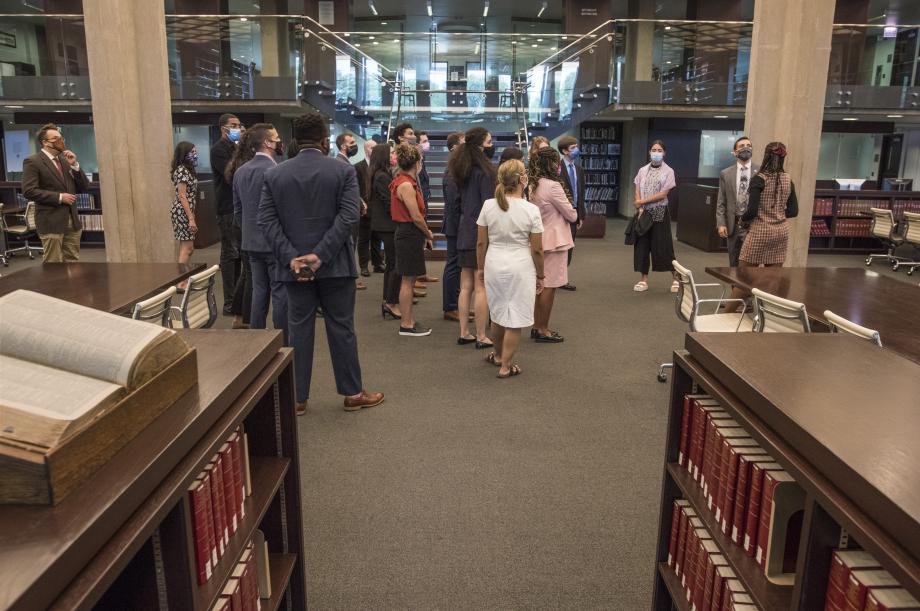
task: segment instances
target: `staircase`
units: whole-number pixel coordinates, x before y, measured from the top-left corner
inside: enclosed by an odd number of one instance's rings
[[[438,260],[445,259],[447,255],[447,243],[446,238],[442,232],[444,215],[443,179],[446,172],[448,154],[446,141],[450,132],[444,131],[429,131],[428,135],[431,146],[425,157],[425,165],[430,178],[431,198],[428,203],[427,216],[427,222],[435,237],[433,250],[426,253],[426,257],[430,260]],[[502,151],[508,147],[516,145],[517,137],[514,132],[492,132],[493,142],[496,149],[494,162],[497,163]],[[425,130],[425,126],[420,124],[412,124],[416,130]]]

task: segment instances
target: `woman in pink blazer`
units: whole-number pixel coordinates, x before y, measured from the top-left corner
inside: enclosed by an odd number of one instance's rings
[[[537,296],[534,315],[534,326],[531,332],[531,338],[540,343],[558,343],[563,341],[563,337],[548,327],[554,300],[555,289],[567,284],[567,251],[574,247],[570,225],[577,220],[577,212],[559,177],[560,157],[555,149],[546,146],[535,151],[530,155],[529,165],[530,201],[539,208],[543,224],[543,236],[545,288],[541,294]]]

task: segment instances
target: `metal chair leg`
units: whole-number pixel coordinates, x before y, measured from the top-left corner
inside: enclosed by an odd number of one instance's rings
[[[657,377],[658,381],[662,383],[666,383],[667,379],[666,369],[673,369],[673,363],[663,363],[659,365]]]

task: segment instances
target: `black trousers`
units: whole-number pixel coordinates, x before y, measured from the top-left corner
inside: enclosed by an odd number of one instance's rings
[[[396,272],[395,232],[382,232],[374,231],[372,234],[372,240],[382,242],[384,246],[385,268],[383,279],[383,299],[386,304],[397,304],[399,300],[399,290],[401,278]]]
[[[234,221],[234,214],[218,214],[218,226],[220,238],[220,250],[219,263],[222,281],[223,299],[223,308],[225,312],[231,312],[237,281],[241,272],[241,259],[240,255],[241,231]]]
[[[644,275],[649,273],[649,259],[651,259],[651,270],[658,272],[668,272],[673,271],[673,262],[675,258],[671,230],[670,215],[665,211],[665,219],[660,222],[653,222],[651,228],[643,235],[637,237],[634,247],[634,270]]]
[[[240,265],[241,272],[237,280],[230,310],[233,315],[242,315],[244,323],[248,324],[250,320],[252,300],[252,292],[251,271],[249,258],[247,253],[241,250],[240,253],[241,267]]]
[[[567,257],[567,265],[570,265],[572,261],[574,252],[574,244],[573,247],[568,250]],[[572,234],[573,242],[574,243],[577,231],[577,223],[572,223],[574,224],[570,224]]]
[[[456,245],[457,241],[456,236],[447,236],[447,257],[443,273],[442,282],[442,306],[444,312],[458,311],[458,300],[460,288],[460,274],[459,259]]]
[[[727,244],[730,267],[738,267],[740,253],[747,231],[741,229],[736,225],[734,233],[727,237]]]
[[[370,216],[361,216],[359,223],[359,228],[357,242],[358,259],[360,269],[367,269],[369,263],[375,268],[382,266],[383,258],[379,248],[377,240],[372,240],[371,221]]]
[[[361,371],[358,356],[357,340],[354,329],[355,281],[351,277],[322,278],[306,282],[286,282],[288,301],[288,329],[290,342],[294,349],[294,362],[296,399],[299,403],[308,400],[312,376],[314,349],[316,313],[318,307],[322,307],[328,344],[337,391],[340,395],[351,396],[360,393],[362,389]]]

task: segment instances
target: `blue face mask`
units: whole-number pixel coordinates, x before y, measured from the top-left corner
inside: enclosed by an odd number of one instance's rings
[[[652,152],[654,153],[650,153],[650,158],[652,163],[656,164],[660,164],[663,160],[664,156],[664,154],[659,152]]]
[[[573,160],[578,159],[581,153],[580,149],[578,147],[574,147],[576,148],[570,149],[569,154],[570,156]]]
[[[228,139],[232,142],[239,142],[241,135],[241,128],[230,128],[228,131]]]
[[[196,154],[189,153],[186,157],[186,158],[190,165],[194,166],[193,167],[198,165],[198,155]]]

